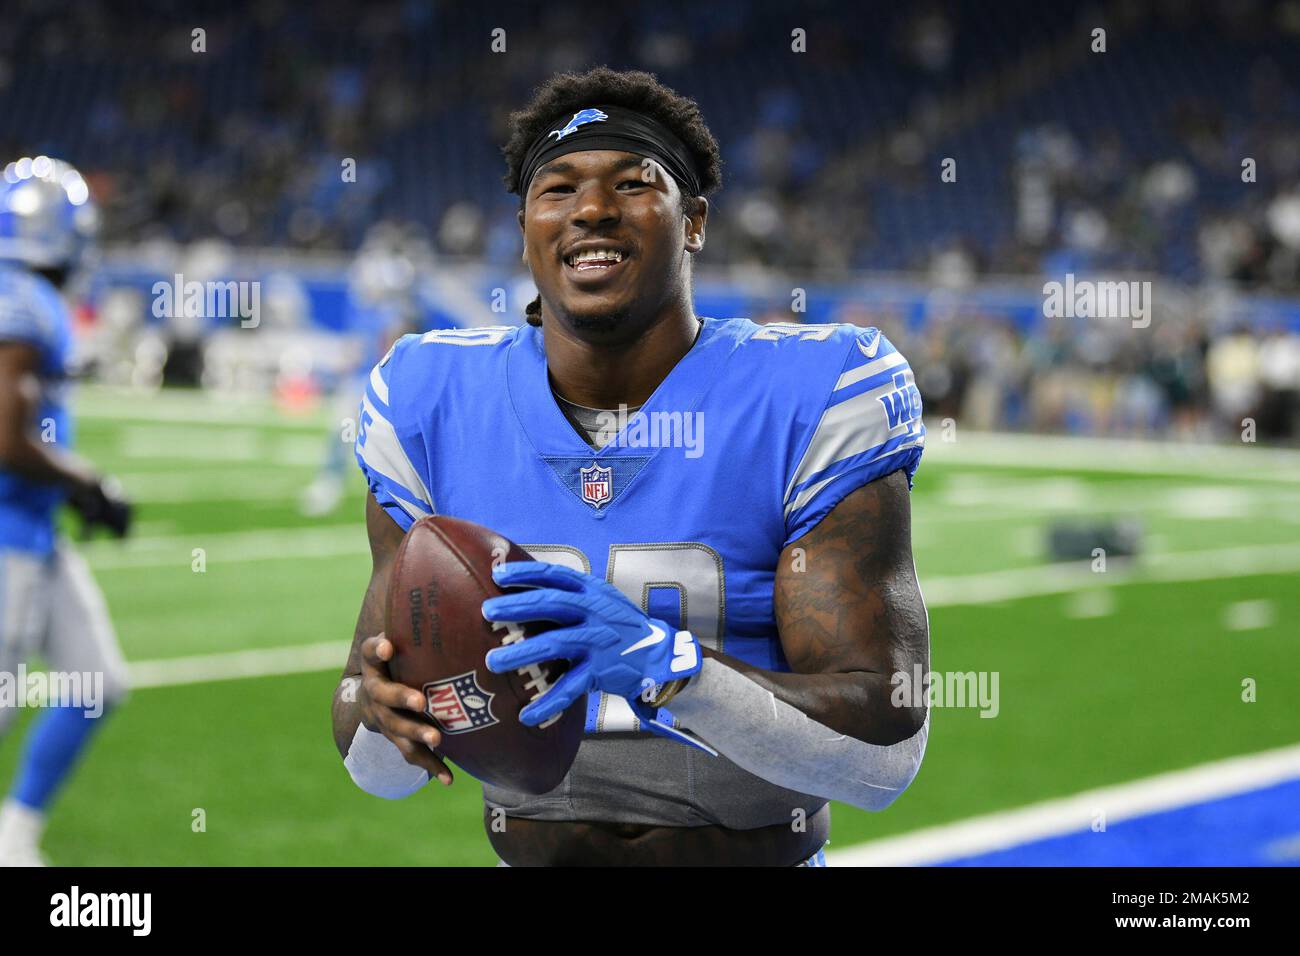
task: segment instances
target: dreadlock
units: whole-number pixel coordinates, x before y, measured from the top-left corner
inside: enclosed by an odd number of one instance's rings
[[[509,192],[516,192],[515,184],[530,146],[557,119],[596,103],[620,106],[651,116],[672,131],[689,149],[699,174],[702,194],[709,195],[721,185],[721,157],[717,142],[705,123],[696,102],[664,85],[652,74],[642,71],[615,71],[603,65],[582,73],[558,73],[535,90],[532,100],[523,109],[510,114],[511,137],[503,150],[507,166],[504,180]],[[532,325],[541,325],[541,299],[539,294],[525,309],[527,320]],[[695,210],[696,198],[682,193],[682,212],[689,217]],[[519,193],[520,209],[525,207],[525,196]]]

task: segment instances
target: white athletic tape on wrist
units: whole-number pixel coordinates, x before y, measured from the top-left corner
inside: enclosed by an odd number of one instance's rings
[[[400,799],[410,795],[425,786],[431,778],[424,768],[408,763],[396,745],[383,734],[370,731],[363,724],[359,724],[343,763],[354,782],[365,792],[387,799]]]

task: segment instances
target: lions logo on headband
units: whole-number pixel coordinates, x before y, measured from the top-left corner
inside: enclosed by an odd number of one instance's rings
[[[574,132],[583,125],[596,122],[605,122],[609,116],[604,112],[596,108],[587,108],[577,112],[562,129],[551,131],[547,137],[555,136],[557,141]]]
[[[579,110],[561,127],[538,135],[526,153],[518,169],[511,191],[523,195],[537,172],[547,163],[569,153],[587,150],[614,150],[634,153],[660,163],[689,196],[701,195],[700,176],[690,149],[662,122],[649,115],[614,104],[606,104],[602,107],[589,107]]]

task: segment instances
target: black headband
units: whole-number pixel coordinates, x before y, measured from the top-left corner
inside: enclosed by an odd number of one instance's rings
[[[548,132],[538,137],[530,147],[521,167],[515,190],[522,198],[539,168],[559,156],[578,151],[607,149],[629,152],[651,158],[663,166],[674,178],[685,193],[693,197],[701,194],[699,177],[688,149],[674,133],[654,118],[623,107],[604,105],[580,110],[565,121],[561,118]]]

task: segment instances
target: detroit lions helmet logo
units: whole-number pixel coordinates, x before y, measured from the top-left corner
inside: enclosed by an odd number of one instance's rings
[[[555,136],[558,141],[577,130],[580,126],[595,122],[603,122],[608,119],[608,115],[597,108],[586,108],[576,113],[562,129],[551,131],[547,136]]]

